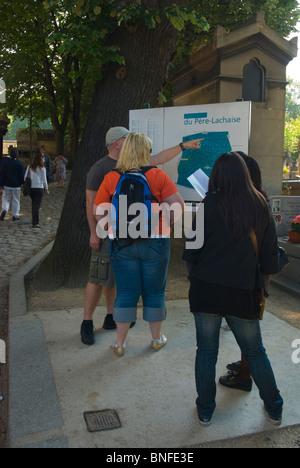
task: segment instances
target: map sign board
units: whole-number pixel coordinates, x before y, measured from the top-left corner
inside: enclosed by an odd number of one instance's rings
[[[229,103],[150,109],[130,110],[130,131],[145,133],[150,137],[153,143],[153,154],[174,146],[179,143],[194,139],[203,139],[199,149],[193,150],[186,150],[168,163],[161,166],[176,184],[186,202],[196,202],[200,200],[200,196],[187,179],[200,168],[209,177],[215,161],[223,153],[230,151],[241,151],[248,153],[250,133],[251,115],[251,102],[233,102]]]

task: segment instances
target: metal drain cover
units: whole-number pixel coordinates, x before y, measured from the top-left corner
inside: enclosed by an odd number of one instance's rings
[[[84,418],[89,432],[95,432],[114,429],[121,427],[121,423],[118,415],[116,411],[109,409],[104,410],[84,412]]]

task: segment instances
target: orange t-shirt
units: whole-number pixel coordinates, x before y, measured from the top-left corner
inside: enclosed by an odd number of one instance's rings
[[[167,198],[178,192],[177,187],[166,173],[161,169],[154,167],[147,171],[145,175],[148,181],[152,195],[161,203]],[[111,203],[117,184],[121,176],[118,172],[112,171],[106,175],[99,189],[94,202],[96,206],[103,204]],[[163,209],[162,214],[162,225],[159,230],[156,228],[155,233],[151,233],[155,236],[163,234],[164,235],[169,235],[171,231]]]

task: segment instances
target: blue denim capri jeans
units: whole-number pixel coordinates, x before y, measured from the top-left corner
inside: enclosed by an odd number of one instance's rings
[[[252,320],[242,319],[232,316],[225,316],[226,320],[234,335],[243,355],[247,361],[249,366],[254,380],[259,390],[260,396],[264,403],[265,408],[269,415],[275,419],[280,419],[282,414],[283,401],[278,390],[271,365],[262,342],[259,319]],[[221,315],[201,313],[194,313],[197,337],[197,350],[195,368],[196,384],[198,396],[196,403],[199,416],[204,419],[210,419],[214,411],[216,404],[216,366],[219,348],[219,338],[222,319]]]
[[[130,244],[126,241],[111,241],[109,255],[116,279],[117,295],[114,308],[113,316],[115,321],[121,323],[132,322],[136,321],[137,313],[137,306],[140,296],[143,298],[143,320],[150,322],[157,322],[165,320],[166,316],[165,293],[168,265],[170,257],[170,238],[154,238],[152,239],[139,239]]]

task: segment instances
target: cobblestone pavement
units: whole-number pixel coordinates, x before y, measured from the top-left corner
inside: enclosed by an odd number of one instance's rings
[[[55,237],[67,188],[58,188],[55,184],[51,184],[49,188],[49,195],[44,195],[40,212],[40,229],[33,229],[31,221],[31,198],[21,195],[21,200],[20,221],[13,221],[11,213],[6,216],[4,221],[0,223],[0,280],[6,279],[17,271],[17,269],[37,253]]]

